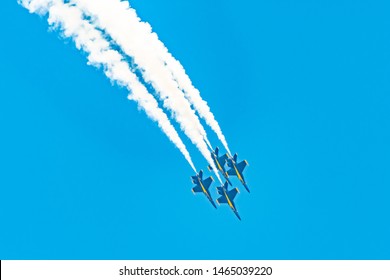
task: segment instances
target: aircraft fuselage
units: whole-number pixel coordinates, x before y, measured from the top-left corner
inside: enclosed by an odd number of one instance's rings
[[[198,177],[198,185],[201,187],[202,191],[213,206],[216,208],[216,206],[210,195],[209,191],[207,190],[203,184],[202,180]]]
[[[231,160],[231,165],[234,170],[234,171],[236,174],[236,175],[240,182],[241,182],[248,192],[250,192],[250,191],[246,183],[246,182],[243,177],[242,173],[238,170],[236,162],[232,159]]]

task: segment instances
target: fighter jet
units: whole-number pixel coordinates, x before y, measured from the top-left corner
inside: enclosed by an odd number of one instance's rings
[[[229,183],[231,186],[232,184],[229,179],[229,177],[226,171],[225,166],[227,160],[229,156],[227,155],[229,154],[225,154],[219,157],[218,152],[219,154],[219,149],[220,148],[216,147],[215,151],[212,151],[211,154],[213,160],[217,168],[222,174]],[[211,172],[212,168],[209,164],[208,168]]]
[[[214,202],[211,197],[209,190],[209,188],[212,182],[213,182],[213,178],[211,176],[204,180],[203,179],[203,171],[201,170],[200,169],[199,173],[194,176],[191,176],[192,181],[196,186],[193,187],[192,190],[193,193],[203,193],[214,207],[217,208]]]
[[[237,157],[238,157],[237,153],[232,157],[234,158],[228,157],[227,162],[228,166],[232,169],[229,169],[227,172],[228,175],[235,176],[239,179],[248,192],[250,192],[243,175],[243,172],[245,168],[248,164],[249,163],[245,160],[237,164]]]
[[[229,205],[229,206],[232,210],[239,220],[241,220],[241,219],[235,206],[234,201],[235,196],[239,193],[239,190],[236,188],[234,188],[230,190],[228,190],[228,183],[226,180],[225,184],[217,188],[218,193],[222,196],[220,197],[216,200],[218,204],[222,204],[225,203]]]

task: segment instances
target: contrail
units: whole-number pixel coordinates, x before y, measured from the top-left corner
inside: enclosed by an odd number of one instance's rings
[[[226,140],[219,125],[211,111],[206,101],[203,100],[198,89],[194,87],[189,77],[186,73],[184,68],[178,60],[176,60],[158,37],[156,33],[152,31],[152,28],[149,23],[140,21],[142,20],[137,15],[135,9],[131,8],[128,2],[119,0],[109,1],[105,0],[103,1],[94,1],[93,6],[102,5],[111,5],[109,10],[115,17],[115,22],[123,28],[127,27],[128,32],[132,32],[132,36],[125,41],[129,43],[133,43],[131,39],[135,40],[141,45],[148,48],[148,53],[153,53],[157,59],[165,63],[166,70],[169,70],[170,77],[176,82],[176,86],[182,91],[187,99],[198,113],[200,117],[202,117],[217,135],[219,139],[229,153],[231,153]],[[91,3],[88,7],[92,7],[91,1],[85,0],[73,0],[84,5]],[[205,141],[211,149],[212,148],[206,137]],[[115,16],[113,10],[115,4]]]
[[[189,77],[186,73],[184,68],[178,60],[174,58],[162,41],[158,37],[156,33],[152,31],[152,28],[150,24],[142,21],[137,15],[135,10],[129,6],[126,10],[128,14],[128,18],[132,18],[133,24],[146,33],[145,40],[146,38],[145,45],[149,45],[153,48],[156,55],[165,62],[167,68],[176,82],[180,90],[182,90],[185,96],[194,107],[197,112],[198,112],[199,116],[203,118],[216,134],[227,151],[231,154],[229,147],[220,127],[209,107],[206,101],[203,100],[198,89],[194,87]]]
[[[86,0],[71,0],[71,2],[77,5],[91,20],[96,27],[103,30],[107,35],[111,37],[124,53],[133,59],[136,67],[140,70],[145,81],[151,84],[156,91],[156,94],[163,103],[163,106],[172,113],[172,117],[178,122],[182,130],[199,150],[212,167],[219,181],[221,181],[217,169],[214,164],[207,146],[211,147],[205,131],[191,105],[177,85],[177,83],[173,78],[171,72],[167,71],[166,64],[155,50],[149,39],[151,35],[156,37],[155,33],[145,32],[144,25],[140,25],[134,10],[129,8],[129,4],[127,1],[113,0],[100,0],[96,1]]]
[[[194,87],[189,77],[186,73],[184,68],[179,61],[174,58],[169,52],[167,48],[163,45],[161,41],[157,40],[156,45],[161,50],[162,54],[167,66],[171,72],[179,87],[184,93],[186,97],[194,107],[198,113],[206,122],[216,134],[218,138],[231,156],[231,153],[228,144],[224,135],[219,125],[209,107],[206,101],[204,101],[200,95],[199,90]]]
[[[127,99],[137,101],[139,108],[144,110],[148,117],[157,122],[159,126],[162,130],[181,152],[184,156],[194,171],[197,171],[186,148],[175,129],[170,122],[166,114],[158,106],[157,100],[149,93],[144,85],[139,81],[137,76],[131,70],[128,64],[120,53],[112,49],[108,41],[102,37],[102,33],[95,28],[91,23],[84,19],[83,12],[77,7],[72,4],[65,3],[61,0],[19,0],[19,3],[29,10],[32,13],[45,14],[49,15],[48,21],[50,25],[61,30],[64,36],[73,39],[78,49],[82,50],[88,54],[88,63],[96,67],[103,66],[105,75],[112,81],[127,88],[130,92]]]

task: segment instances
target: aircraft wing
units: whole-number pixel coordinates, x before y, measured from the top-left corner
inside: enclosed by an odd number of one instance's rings
[[[238,190],[239,189],[235,188],[229,191],[228,192],[227,194],[230,200],[233,201],[236,196],[238,192]]]
[[[221,165],[225,165],[225,161],[227,160],[228,156],[229,155],[225,154],[224,155],[218,158],[218,160]]]
[[[224,196],[222,196],[218,198],[217,201],[219,204],[227,203],[226,197]]]
[[[195,193],[203,192],[202,188],[200,187],[202,186],[197,185],[196,186],[192,188],[192,191]]]
[[[248,164],[246,160],[245,160],[241,162],[236,165],[237,169],[240,173],[242,173],[244,169]]]
[[[237,176],[236,172],[234,168],[232,168],[227,171],[228,175],[235,176]]]
[[[203,181],[203,184],[206,189],[208,189],[213,181],[213,178],[211,177],[209,177]]]

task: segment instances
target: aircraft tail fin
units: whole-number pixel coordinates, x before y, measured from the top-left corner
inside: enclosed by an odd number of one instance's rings
[[[202,188],[198,185],[192,188],[192,192],[195,194],[196,193],[202,192]]]
[[[225,188],[227,192],[228,186],[228,181],[226,180],[223,186],[224,190]]]
[[[229,158],[227,153],[218,158],[220,164],[223,166],[227,163],[226,162],[228,159]]]
[[[228,175],[233,176],[237,176],[237,175],[234,169],[233,170],[233,166],[231,163],[229,166],[231,169],[230,168],[227,172]]]

